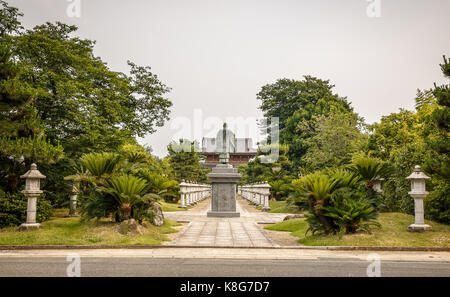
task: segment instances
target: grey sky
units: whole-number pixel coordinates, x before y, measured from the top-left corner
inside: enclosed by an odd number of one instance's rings
[[[192,117],[194,108],[201,109],[203,117],[214,116],[223,119],[227,117],[260,117],[256,95],[262,85],[274,82],[279,78],[301,79],[303,75],[310,75],[329,80],[336,85],[335,90],[340,96],[347,96],[355,110],[370,123],[401,108],[413,109],[416,90],[430,88],[436,83],[446,83],[439,68],[443,53],[450,57],[450,0],[381,0],[381,18],[369,18],[366,13],[368,0],[312,0],[308,1],[278,0],[157,0],[81,0],[81,18],[69,18],[65,12],[69,2],[65,0],[6,0],[10,5],[18,7],[25,15],[21,22],[28,28],[49,21],[60,21],[79,26],[78,36],[96,40],[95,54],[101,57],[112,70],[127,72],[127,58],[140,65],[150,66],[163,82],[173,89],[169,96],[173,103],[171,118]],[[166,155],[166,147],[177,130],[170,129],[169,123],[154,134],[139,140],[152,146],[156,155]]]

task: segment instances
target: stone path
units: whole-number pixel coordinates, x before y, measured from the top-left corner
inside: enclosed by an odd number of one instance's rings
[[[205,216],[211,207],[211,199],[204,200],[198,205],[187,211],[173,212],[164,212],[165,217],[180,222],[189,222],[185,229],[180,232],[177,237],[167,245],[188,246],[250,247],[269,247],[278,245],[257,223],[274,223],[282,221],[287,214],[277,213],[267,213],[259,211],[253,212],[254,207],[249,206],[245,199],[237,198],[237,210],[242,215],[238,218],[213,218]]]

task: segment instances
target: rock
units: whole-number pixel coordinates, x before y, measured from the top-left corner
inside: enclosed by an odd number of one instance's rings
[[[143,233],[142,227],[133,219],[129,219],[131,220],[126,220],[124,221],[119,225],[118,232],[123,235],[142,235]]]
[[[154,215],[152,216],[151,223],[156,226],[162,226],[164,223],[164,216],[161,207],[157,204],[156,203],[152,203],[152,207],[151,211],[153,211]]]
[[[305,217],[304,214],[295,214],[293,215],[289,215],[284,218],[283,221],[291,220],[292,219],[303,218]]]
[[[128,223],[127,221],[123,221],[122,224],[121,222],[118,228],[118,232],[123,235],[127,235],[128,233]]]
[[[130,235],[135,235],[137,234],[142,235],[143,233],[141,226],[133,219],[129,219],[131,220],[128,220],[128,231]]]

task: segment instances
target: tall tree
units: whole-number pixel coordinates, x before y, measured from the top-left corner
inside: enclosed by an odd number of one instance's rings
[[[169,154],[168,158],[170,166],[172,169],[172,176],[170,177],[180,182],[186,180],[200,182],[207,182],[206,172],[209,170],[203,169],[200,161],[204,159],[204,156],[198,152],[198,142],[192,141],[185,139],[180,139],[178,143],[176,142],[172,142],[167,146]]]
[[[318,116],[328,114],[333,105],[337,110],[348,111],[353,111],[346,99],[334,94],[332,90],[334,86],[330,84],[328,80],[323,80],[306,75],[302,81],[287,79],[280,79],[276,83],[263,86],[261,90],[257,95],[257,99],[261,100],[261,104],[259,108],[264,112],[264,117],[268,123],[271,117],[279,117],[279,139],[281,143],[289,145],[289,151],[288,156],[295,163],[295,168],[304,165],[302,158],[308,149],[307,139],[315,135],[316,133],[315,129]]]
[[[338,167],[350,163],[353,155],[362,149],[365,143],[366,137],[361,131],[363,125],[363,119],[357,116],[357,114],[350,112],[337,112],[333,110],[328,116],[320,115],[317,119],[316,125],[314,129],[317,133],[312,137],[306,140],[306,143],[309,148],[307,152],[303,157],[306,168],[310,171],[319,170],[328,167]]]
[[[20,76],[23,81],[41,90],[34,103],[40,114],[49,138],[61,142],[69,156],[77,157],[82,153],[88,151],[102,151],[113,150],[130,141],[135,137],[154,132],[156,127],[162,126],[169,117],[169,109],[172,104],[165,96],[170,89],[158,80],[157,76],[151,72],[149,67],[140,67],[129,61],[130,75],[111,71],[101,59],[93,54],[94,41],[72,37],[78,28],[57,22],[40,25],[14,38],[13,52],[16,59],[28,67]]]
[[[434,125],[430,125],[426,126],[427,139],[427,143],[433,157],[428,159],[425,163],[425,168],[432,176],[433,189],[425,200],[425,213],[428,217],[444,223],[450,224],[450,142],[449,138],[450,118],[450,84],[440,86],[436,86],[432,92],[436,99],[437,106],[434,110],[431,116]],[[444,63],[440,65],[443,73],[446,78],[450,78],[450,62],[444,55]]]
[[[4,2],[0,0],[0,116],[0,183],[4,189],[11,193],[15,192],[18,181],[18,177],[26,167],[22,166],[27,163],[44,161],[53,162],[62,156],[62,147],[53,145],[46,140],[45,133],[39,114],[34,105],[35,99],[40,91],[27,83],[20,80],[20,76],[25,70],[24,66],[12,60],[10,44],[11,40],[10,34],[16,34],[20,27],[20,23],[16,18],[21,15],[15,8],[10,7]]]

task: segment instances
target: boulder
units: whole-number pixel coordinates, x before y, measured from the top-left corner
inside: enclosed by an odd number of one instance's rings
[[[294,215],[289,215],[284,218],[283,221],[291,220],[292,219],[303,218],[306,216],[303,214],[292,214]]]
[[[123,235],[127,235],[128,233],[128,222],[126,221],[122,221],[124,222],[121,222],[118,228],[118,232]]]
[[[151,223],[156,226],[162,226],[164,223],[164,216],[161,207],[157,204],[156,203],[152,203],[152,207],[151,211],[153,211],[154,215],[152,216]]]
[[[129,219],[124,221],[119,225],[118,232],[123,235],[142,235],[143,233],[142,227],[133,219]]]

